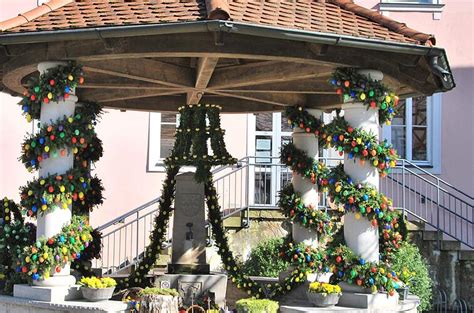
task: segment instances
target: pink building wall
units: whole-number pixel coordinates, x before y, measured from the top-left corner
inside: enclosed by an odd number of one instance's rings
[[[391,12],[389,16],[406,23],[411,27],[422,31],[435,34],[438,45],[446,48],[457,85],[455,90],[443,95],[442,106],[442,171],[440,177],[470,194],[474,194],[474,167],[472,163],[474,148],[472,144],[474,109],[474,93],[473,27],[474,3],[469,0],[450,0],[445,7],[440,20],[433,20],[431,13],[397,13]],[[160,195],[163,173],[146,173],[148,141],[148,113],[127,111],[128,112],[107,111],[96,129],[104,144],[104,157],[97,163],[95,172],[103,181],[106,191],[104,205],[92,213],[92,224],[96,226],[104,223]],[[18,188],[23,185],[32,177],[17,159],[20,154],[20,146],[24,136],[32,128],[21,116],[21,109],[15,104],[20,100],[0,92],[0,197],[6,196],[19,201]],[[223,116],[223,127],[227,129],[226,140],[229,151],[236,157],[246,156],[246,115],[241,114]],[[26,0],[18,1],[0,0],[0,20],[7,19],[36,6],[36,1]],[[375,0],[359,0],[358,3],[367,7],[376,7],[379,1]]]

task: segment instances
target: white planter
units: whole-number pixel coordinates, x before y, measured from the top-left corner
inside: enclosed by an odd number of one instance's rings
[[[313,305],[317,307],[330,307],[334,306],[339,302],[340,294],[329,294],[315,293],[308,291],[307,292],[308,301]]]
[[[105,301],[110,299],[113,295],[113,293],[115,289],[115,287],[103,288],[95,288],[81,287],[82,294],[85,299],[91,302]]]

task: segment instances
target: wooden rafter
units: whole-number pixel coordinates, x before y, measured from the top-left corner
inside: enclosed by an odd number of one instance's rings
[[[188,93],[187,94],[187,104],[197,104],[201,98],[203,94],[202,90],[206,88],[211,78],[219,59],[211,57],[202,57],[198,59],[196,67],[196,74],[195,87],[196,89]]]
[[[247,64],[233,67],[229,67],[216,70],[209,84],[209,89],[214,90],[229,88],[233,88],[257,85],[286,81],[290,81],[313,78],[326,76],[332,72],[332,68],[328,66],[313,66],[305,64],[282,62],[273,61],[275,62],[269,62],[253,64]]]
[[[140,81],[149,82],[161,85],[175,87],[193,87],[192,74],[191,69],[153,60],[143,59],[132,61],[124,59],[116,59],[105,62],[95,61],[84,63],[84,70],[87,71],[101,73]]]

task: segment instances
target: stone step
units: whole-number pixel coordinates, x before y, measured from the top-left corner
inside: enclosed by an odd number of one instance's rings
[[[414,231],[424,231],[425,229],[425,223],[416,221],[408,221],[407,224],[407,230],[411,232]]]
[[[474,250],[464,250],[459,252],[459,260],[462,261],[473,261],[474,259]]]
[[[461,246],[460,242],[456,241],[443,240],[440,242],[441,244],[440,250],[447,251],[457,251],[461,250]]]
[[[436,231],[428,230],[430,231],[425,230],[424,232],[423,230],[423,240],[430,241],[435,241],[439,239],[442,239],[442,235],[440,234]]]

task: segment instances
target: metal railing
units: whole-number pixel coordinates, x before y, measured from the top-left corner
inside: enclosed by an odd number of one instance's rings
[[[393,205],[400,209],[412,219],[424,222],[438,232],[443,233],[470,247],[474,247],[473,230],[474,201],[472,197],[407,160],[400,159],[396,167],[386,179],[381,179],[380,189],[388,197],[393,199]],[[261,209],[268,210],[277,209],[278,197],[278,191],[291,181],[292,173],[285,165],[281,164],[278,157],[264,157],[248,156],[239,160],[237,165],[220,167],[213,170],[214,183],[219,195],[219,201],[222,211],[223,217],[226,218],[244,210],[253,209]],[[112,274],[129,267],[142,258],[144,249],[149,242],[149,234],[153,226],[153,218],[157,211],[157,198],[113,220],[98,229],[103,232],[103,248],[102,259],[96,262],[96,268],[102,268],[105,273]],[[331,167],[335,166],[341,162],[342,158],[320,158],[320,161]],[[327,208],[327,194],[321,194],[319,206]]]
[[[159,198],[155,198],[131,211],[97,228],[103,233],[102,240],[103,245],[100,259],[96,259],[93,264],[94,268],[102,270],[103,275],[115,274],[127,269],[143,257],[144,249],[149,243],[149,235],[153,228],[154,215],[158,212],[157,205]]]
[[[406,160],[400,159],[397,163],[396,167],[386,179],[381,179],[380,187],[382,192],[393,200],[394,206],[403,210],[408,215],[409,219],[413,219],[421,221],[430,226],[435,230],[439,232],[439,240],[444,234],[466,245],[471,248],[474,248],[474,198],[421,168]]]

